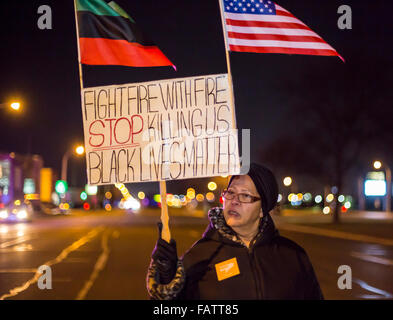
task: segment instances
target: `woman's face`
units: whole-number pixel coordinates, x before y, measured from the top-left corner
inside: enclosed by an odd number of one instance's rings
[[[248,232],[255,228],[258,228],[260,216],[262,218],[261,200],[250,203],[245,203],[239,202],[237,194],[234,198],[235,199],[230,200],[223,198],[223,212],[226,223],[236,231],[236,229]],[[243,193],[260,198],[260,197],[252,180],[248,175],[242,175],[233,179],[233,180],[228,189],[236,194]]]

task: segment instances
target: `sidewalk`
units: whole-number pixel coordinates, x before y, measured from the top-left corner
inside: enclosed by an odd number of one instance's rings
[[[312,234],[358,241],[377,243],[379,244],[393,246],[393,214],[382,212],[360,211],[354,211],[347,213],[342,213],[340,217],[340,223],[336,224],[332,223],[333,215],[325,215],[317,213],[305,212],[297,210],[283,210],[281,215],[271,215],[278,229]]]

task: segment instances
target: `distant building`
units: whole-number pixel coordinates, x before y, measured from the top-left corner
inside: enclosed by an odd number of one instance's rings
[[[16,199],[23,199],[25,194],[40,194],[41,171],[43,164],[43,160],[41,156],[37,155],[22,155],[12,152],[10,153],[0,153],[0,203],[7,204]]]

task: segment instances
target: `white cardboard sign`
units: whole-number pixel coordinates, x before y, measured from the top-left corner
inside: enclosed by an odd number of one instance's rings
[[[237,131],[235,127],[235,111],[231,101],[227,74],[212,75],[119,85],[88,88],[83,89],[81,93],[88,182],[91,185],[99,185],[121,183],[146,182],[238,174],[240,170]]]

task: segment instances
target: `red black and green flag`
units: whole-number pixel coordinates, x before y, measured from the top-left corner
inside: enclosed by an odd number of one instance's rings
[[[175,66],[170,61],[152,41],[138,29],[134,20],[119,6],[113,1],[107,3],[102,0],[76,0],[76,7],[78,26],[81,63],[89,65],[119,65],[135,67],[170,66]]]

